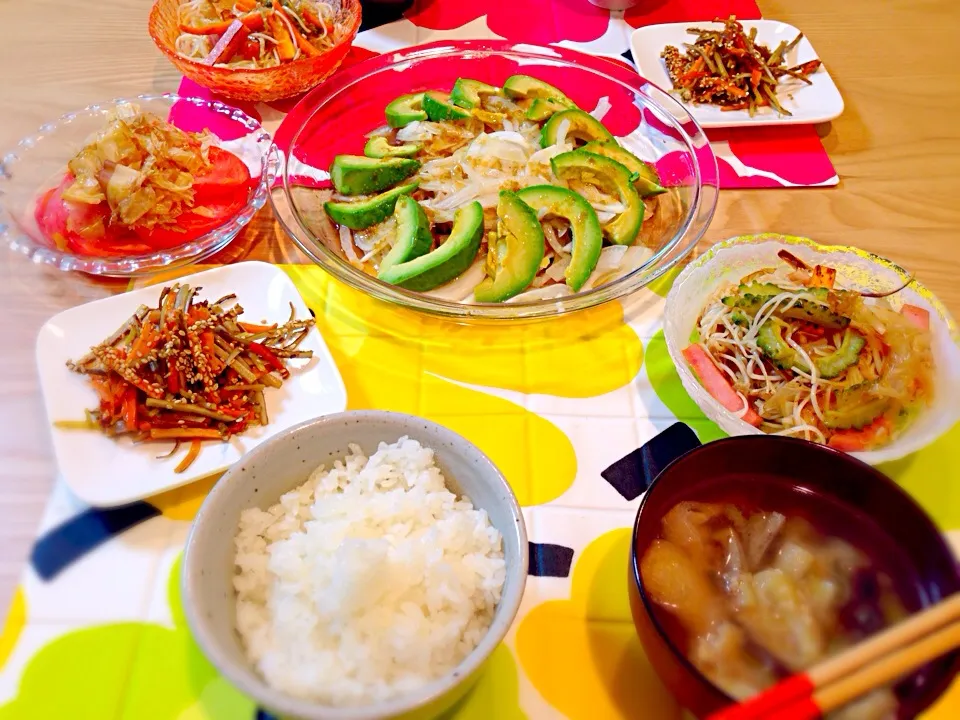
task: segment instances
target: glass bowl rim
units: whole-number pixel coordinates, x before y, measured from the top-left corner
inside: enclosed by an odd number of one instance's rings
[[[719,189],[719,172],[716,159],[705,133],[687,109],[663,90],[612,59],[561,47],[550,47],[500,40],[454,40],[432,42],[376,56],[346,69],[307,94],[287,116],[285,122],[296,122],[281,168],[282,191],[271,193],[271,203],[278,221],[286,233],[313,261],[339,280],[378,299],[430,314],[463,320],[486,319],[539,319],[581,310],[626,296],[660,278],[691,252],[705,233],[715,213]],[[679,136],[691,158],[694,173],[693,197],[680,227],[666,243],[641,265],[622,277],[591,290],[553,299],[511,303],[468,304],[436,298],[389,285],[355,268],[326,247],[305,226],[291,194],[290,158],[301,134],[322,106],[341,93],[379,73],[417,61],[446,56],[470,58],[490,55],[510,56],[578,67],[627,89],[643,98],[644,106],[654,110]],[[702,168],[698,152],[706,151],[709,164]],[[650,90],[660,94],[666,103],[652,97]],[[704,188],[715,187],[714,193],[705,193]]]
[[[34,263],[54,266],[63,271],[76,271],[99,276],[128,277],[146,274],[196,261],[223,249],[264,204],[279,171],[280,156],[271,136],[258,120],[245,112],[226,103],[169,92],[143,94],[93,103],[77,110],[64,113],[55,119],[40,125],[36,132],[22,138],[0,157],[0,198],[4,195],[4,185],[12,181],[7,167],[22,161],[17,151],[30,149],[44,140],[44,136],[83,115],[99,112],[124,103],[165,102],[172,106],[182,101],[224,115],[248,129],[259,151],[261,177],[243,207],[227,221],[190,242],[183,245],[150,253],[113,258],[98,258],[80,255],[41,244],[17,227],[18,222],[0,202],[0,235],[12,252],[24,255]]]

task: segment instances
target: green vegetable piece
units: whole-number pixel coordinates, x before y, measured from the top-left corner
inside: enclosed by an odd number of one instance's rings
[[[517,74],[507,78],[503,86],[503,90],[507,97],[516,100],[532,99],[540,98],[554,100],[568,108],[575,108],[576,104],[556,87],[529,75]]]
[[[328,201],[324,205],[326,212],[334,222],[348,227],[352,229],[363,229],[383,221],[394,211],[396,203],[399,197],[412,193],[417,187],[419,183],[415,181],[396,187],[366,200],[351,202]]]
[[[412,158],[422,149],[420,144],[415,144],[391,145],[385,136],[376,136],[369,139],[365,145],[364,150],[364,155],[371,158],[398,157]]]
[[[392,127],[399,128],[416,121],[422,121],[427,119],[427,114],[423,109],[424,92],[400,96],[386,106],[385,113],[388,124]]]
[[[783,336],[783,323],[775,319],[769,319],[762,324],[757,334],[757,344],[763,354],[777,367],[783,370],[797,369],[807,373],[812,371],[803,356],[787,343]],[[862,335],[847,329],[839,348],[829,355],[819,357],[814,360],[819,376],[826,379],[837,377],[845,370],[857,362],[865,341]]]
[[[484,95],[497,95],[501,94],[501,89],[478,80],[467,78],[458,78],[454,86],[450,95],[450,100],[453,104],[463,108],[471,109],[479,106]]]
[[[423,106],[429,120],[434,121],[454,120],[468,118],[472,115],[469,110],[454,105],[450,100],[450,95],[439,91],[429,91],[424,94]]]
[[[405,158],[375,158],[351,155],[337,155],[332,162],[330,173],[332,183],[338,192],[345,195],[359,195],[375,193],[387,189],[415,173],[421,165],[417,160]]]
[[[593,141],[585,145],[582,149],[598,154],[603,155],[623,164],[633,175],[633,183],[641,197],[648,197],[667,192],[660,184],[660,178],[654,166],[641,160],[614,140],[609,141]]]
[[[570,224],[573,241],[573,247],[571,261],[564,274],[566,284],[575,292],[579,291],[595,268],[599,259],[603,241],[602,230],[594,208],[579,194],[570,190],[552,185],[538,185],[527,187],[517,192],[518,197],[537,212],[538,217],[545,215],[555,215],[566,219]]]
[[[789,307],[780,309],[775,313],[779,317],[806,321],[833,329],[843,329],[849,325],[850,320],[832,311],[827,307],[816,302],[798,299]],[[787,291],[771,283],[751,283],[740,285],[735,293],[722,299],[723,303],[729,307],[738,307],[755,316],[764,304],[777,295]],[[803,291],[821,301],[826,302],[831,291],[825,288],[812,288]],[[845,291],[832,291],[835,295],[842,295]]]
[[[876,382],[864,382],[839,391],[834,398],[834,406],[823,412],[824,422],[827,427],[833,429],[860,429],[872,423],[889,409],[891,405],[891,399],[878,395]]]
[[[414,291],[427,291],[452,280],[464,272],[474,260],[479,249],[483,233],[483,209],[478,201],[474,201],[456,211],[451,234],[444,243],[429,253],[408,261],[393,266],[379,274],[380,280]]]
[[[538,271],[545,252],[545,240],[542,228],[536,212],[513,192],[501,190],[497,209],[498,225],[496,237],[488,240],[487,270],[488,276],[473,290],[476,301],[489,303],[502,302],[520,293],[530,285]]]
[[[625,166],[609,158],[579,149],[554,156],[551,160],[551,165],[556,176],[562,180],[576,180],[602,186],[605,191],[616,193],[626,209],[603,227],[604,236],[612,243],[620,245],[630,245],[635,241],[643,220],[645,207],[631,181],[631,174]]]
[[[525,113],[526,118],[535,122],[541,122],[547,119],[555,113],[568,109],[568,106],[554,99],[544,98],[535,98]]]
[[[553,114],[543,127],[541,137],[541,146],[545,148],[555,144],[557,140],[558,131],[562,121],[567,121],[568,127],[566,135],[568,139],[580,140],[586,143],[593,141],[614,141],[613,137],[603,124],[588,113],[578,109],[569,109]]]
[[[752,323],[752,319],[745,313],[741,310],[738,309],[731,312],[730,319],[736,325],[742,327],[749,327]]]
[[[861,352],[865,345],[866,341],[862,335],[848,328],[844,333],[840,347],[829,355],[816,358],[814,362],[818,369],[821,377],[828,379],[837,377],[848,368],[857,363]]]
[[[422,207],[412,197],[404,195],[398,198],[394,210],[394,216],[397,222],[397,238],[395,244],[380,263],[379,277],[393,266],[412,260],[429,252],[433,241],[430,223]]]

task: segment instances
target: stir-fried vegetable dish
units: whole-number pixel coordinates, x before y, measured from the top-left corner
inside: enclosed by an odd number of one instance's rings
[[[332,48],[339,40],[339,3],[329,0],[190,0],[179,7],[179,28],[181,32],[175,43],[179,55],[210,65],[250,69],[272,67],[303,58],[315,57]]]
[[[334,189],[325,205],[326,215],[340,227],[326,240],[352,264],[390,284],[460,302],[497,302],[555,298],[600,286],[634,270],[650,257],[663,236],[650,221],[658,216],[680,217],[681,207],[676,191],[663,188],[657,170],[621,144],[600,121],[610,106],[605,97],[591,113],[579,108],[558,88],[528,75],[513,75],[499,87],[460,77],[450,93],[431,90],[398,97],[385,108],[388,125],[369,134],[363,155],[336,155],[329,172]]]
[[[218,227],[238,213],[246,205],[252,182],[249,170],[240,158],[217,146],[209,133],[188,133],[130,103],[117,106],[104,126],[69,162],[61,183],[41,194],[33,213],[40,229],[59,249],[85,255],[108,257],[144,254],[182,245]]]
[[[199,451],[201,440],[227,440],[253,426],[266,426],[269,421],[263,393],[269,388],[279,388],[290,372],[285,363],[292,358],[312,358],[312,351],[298,349],[314,324],[313,318],[295,319],[292,306],[289,320],[282,324],[260,325],[240,320],[243,309],[232,295],[213,302],[195,300],[199,288],[176,284],[162,290],[157,308],[140,307],[117,331],[67,367],[86,376],[99,397],[99,408],[87,411],[87,420],[58,422],[59,427],[98,428],[110,436],[129,435],[138,441],[192,441],[191,453],[177,471],[182,472]]]
[[[732,16],[724,22],[723,30],[689,28],[687,32],[697,36],[693,44],[684,44],[685,53],[674,46],[667,46],[661,54],[671,81],[684,102],[720,105],[723,110],[748,110],[752,117],[759,108],[769,106],[782,116],[791,114],[778,100],[777,94],[780,83],[791,78],[807,84],[811,83],[808,76],[816,72],[821,66],[821,61],[817,59],[793,66],[787,66],[787,55],[800,41],[803,36],[799,33],[791,42],[783,41],[773,50],[756,42],[756,29],[745,32],[741,23]]]
[[[904,618],[907,613],[891,579],[872,559],[846,541],[823,533],[802,518],[731,503],[680,502],[663,517],[660,537],[652,542],[641,559],[640,569],[645,595],[667,613],[669,634],[702,674],[734,699],[742,700],[853,645]],[[885,720],[896,717],[898,702],[893,690],[881,687],[827,716],[828,720]]]
[[[718,293],[702,312],[697,327],[698,341],[682,352],[709,394],[745,421],[768,433],[798,436],[847,451],[870,450],[889,443],[932,398],[934,362],[928,310],[905,304],[898,312],[884,297],[835,288],[836,270],[822,265],[811,268],[784,249],[782,267],[760,270]]]

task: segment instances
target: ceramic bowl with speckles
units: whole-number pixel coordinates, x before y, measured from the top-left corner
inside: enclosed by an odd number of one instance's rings
[[[666,300],[664,320],[665,341],[684,388],[707,417],[730,435],[762,434],[761,430],[750,425],[728,410],[703,387],[681,352],[688,346],[703,309],[718,292],[756,271],[782,265],[777,253],[784,248],[810,266],[821,264],[837,269],[836,287],[864,292],[886,292],[908,284],[887,299],[895,310],[908,303],[929,311],[934,363],[932,400],[890,442],[875,449],[850,453],[859,459],[873,465],[900,459],[927,446],[953,427],[960,418],[960,330],[945,306],[907,271],[888,260],[854,247],[822,245],[805,238],[766,233],[735,238],[719,243],[689,264],[677,278]]]
[[[283,717],[307,720],[359,720],[414,719],[436,717],[457,702],[472,686],[490,655],[503,639],[519,609],[528,570],[528,544],[524,521],[516,498],[502,473],[475,445],[449,429],[417,416],[381,411],[352,411],[309,420],[266,441],[237,461],[214,486],[197,515],[186,546],[181,579],[185,613],[192,634],[207,657],[230,682],[267,709]],[[493,621],[481,643],[452,671],[417,690],[385,702],[361,706],[335,707],[296,698],[271,688],[248,661],[236,629],[236,595],[233,587],[235,540],[241,512],[249,507],[269,508],[283,494],[304,483],[315,468],[346,456],[349,444],[358,444],[369,457],[381,442],[394,442],[404,435],[432,449],[451,491],[469,498],[476,507],[484,509],[502,536],[507,576]]]

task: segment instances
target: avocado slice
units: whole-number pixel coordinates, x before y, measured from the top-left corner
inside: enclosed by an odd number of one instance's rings
[[[503,86],[504,93],[513,100],[518,100],[542,98],[554,100],[568,108],[577,108],[576,104],[559,89],[537,78],[522,74],[517,74],[507,78]]]
[[[840,391],[835,395],[833,408],[825,409],[823,413],[825,426],[832,429],[861,429],[873,422],[891,407],[891,399],[878,395],[876,383],[872,382],[863,382]]]
[[[568,127],[566,137],[581,140],[585,143],[593,141],[614,141],[613,137],[603,124],[588,113],[578,109],[568,109],[552,115],[542,129],[541,140],[541,146],[545,148],[555,144],[557,140],[557,131],[564,120],[568,121]]]
[[[427,291],[452,280],[465,271],[474,260],[479,249],[483,233],[483,209],[478,201],[474,201],[456,211],[451,233],[445,242],[431,252],[381,271],[378,277],[385,282],[400,286],[411,291]]]
[[[641,197],[648,197],[667,192],[660,184],[660,178],[654,166],[641,160],[614,140],[608,141],[593,141],[586,144],[582,149],[608,157],[624,165],[632,173],[634,185]]]
[[[379,276],[394,266],[412,260],[429,252],[433,241],[430,223],[422,207],[412,197],[405,195],[397,199],[394,211],[394,216],[397,222],[397,238],[394,245],[380,263]]]
[[[352,229],[363,229],[383,221],[393,212],[398,198],[411,193],[418,187],[418,180],[396,187],[366,200],[355,202],[347,202],[329,201],[324,204],[324,208],[331,219],[336,223],[344,225]]]
[[[795,368],[807,373],[811,372],[810,367],[802,356],[783,339],[783,324],[775,319],[769,319],[762,324],[757,335],[757,345],[765,356],[777,367],[782,370],[789,370]],[[837,377],[845,370],[857,362],[865,341],[863,335],[847,329],[839,348],[829,355],[819,357],[814,360],[819,376],[826,379]]]
[[[635,241],[644,217],[645,207],[631,181],[631,174],[625,166],[609,158],[579,149],[554,156],[550,161],[554,174],[562,180],[575,179],[597,185],[617,193],[621,202],[627,208],[603,228],[604,236],[614,244],[629,245]]]
[[[423,109],[424,92],[399,96],[388,104],[385,109],[385,113],[388,124],[392,127],[399,128],[416,121],[422,121],[427,119],[427,114]]]
[[[535,122],[541,122],[547,119],[555,113],[568,109],[566,105],[554,99],[546,98],[535,98],[525,113],[526,118]]]
[[[483,82],[468,78],[458,78],[454,85],[450,96],[450,100],[453,104],[463,108],[472,109],[479,106],[483,95],[497,95],[501,94],[501,89]]]
[[[474,297],[479,302],[491,303],[504,301],[520,293],[530,285],[539,269],[545,253],[545,238],[536,212],[512,191],[500,191],[497,210],[498,224],[496,237],[488,240],[487,271],[488,276],[474,289]]]
[[[451,102],[449,94],[438,91],[428,91],[424,93],[423,106],[429,120],[437,121],[463,119],[471,117],[470,111],[461,107],[456,106]]]
[[[375,158],[351,155],[336,155],[330,169],[331,180],[337,192],[346,195],[358,195],[376,193],[392,186],[413,174],[419,169],[420,164],[417,160],[405,158]]]
[[[595,268],[599,258],[603,242],[602,230],[594,208],[579,194],[567,189],[552,185],[538,185],[527,187],[517,192],[518,197],[537,212],[538,217],[545,215],[554,215],[565,218],[570,224],[573,241],[572,260],[564,273],[566,285],[575,292],[579,291]]]
[[[833,312],[827,307],[816,302],[798,299],[790,307],[778,310],[776,314],[781,317],[811,322],[832,329],[843,329],[849,325],[850,319]],[[788,291],[774,284],[768,283],[750,283],[740,285],[735,293],[723,298],[722,302],[729,307],[738,307],[753,315],[757,313],[763,305],[777,295]],[[841,296],[845,291],[831,291],[825,288],[809,288],[803,292],[813,295],[817,299],[826,302],[830,292]]]
[[[391,145],[385,136],[376,136],[369,139],[365,145],[364,150],[364,155],[371,158],[399,157],[412,158],[422,149],[420,144],[413,144]]]

